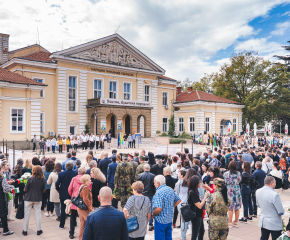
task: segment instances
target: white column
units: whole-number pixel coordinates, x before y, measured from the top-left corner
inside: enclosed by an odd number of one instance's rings
[[[242,132],[242,113],[239,114],[238,124],[238,128],[239,134]]]
[[[56,135],[59,134],[62,136],[66,136],[66,124],[67,102],[67,90],[66,85],[67,87],[66,81],[67,83],[66,74],[66,70],[61,68],[58,68],[58,115],[57,117],[58,127]]]
[[[200,111],[201,112],[196,112],[196,126],[197,134],[204,133],[205,125],[205,123],[204,112]]]
[[[212,124],[211,128],[212,132],[211,130],[212,134],[215,134],[216,132],[216,127],[215,116],[215,112],[212,112],[212,119],[211,117],[212,121],[211,126]]]
[[[80,74],[80,82],[79,101],[79,134],[81,134],[85,129],[85,125],[87,122],[87,111],[86,107],[87,103],[87,72],[85,71],[81,71]],[[92,85],[91,87],[93,87]]]
[[[144,137],[144,118],[142,115],[140,118],[140,132],[142,137]]]
[[[144,87],[143,80],[138,79],[137,84],[137,100],[140,101],[144,101]]]
[[[151,124],[152,122],[151,129],[151,135],[152,137],[156,136],[157,126],[157,101],[158,103],[157,94],[157,80],[156,82],[152,81],[152,91],[151,106],[154,108],[151,111],[151,120],[152,118]]]
[[[41,101],[32,101],[31,104],[31,108],[30,125],[31,127],[30,132],[31,138],[33,138],[35,134],[37,139],[41,138],[40,137],[40,117]]]

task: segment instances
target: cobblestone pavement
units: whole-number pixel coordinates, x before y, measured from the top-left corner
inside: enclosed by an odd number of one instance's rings
[[[38,239],[56,240],[69,239],[69,219],[66,220],[66,224],[64,229],[62,231],[58,226],[59,222],[55,221],[56,217],[48,217],[44,216],[45,211],[42,211],[42,226],[43,234],[39,236],[36,235],[36,227],[33,209],[32,211],[29,224],[28,235],[24,236],[22,235],[23,225],[23,221],[15,219],[15,221],[9,221],[8,223],[9,229],[15,232],[14,234],[6,237],[4,237],[0,233],[0,239],[14,240],[27,239],[31,240]],[[258,240],[260,237],[260,228],[258,227],[259,215],[258,218],[254,218],[253,222],[249,222],[246,224],[243,223],[239,224],[239,228],[234,228],[230,229],[228,239],[231,240]],[[287,211],[287,208],[290,207],[290,189],[279,193],[281,197],[287,216],[283,216],[286,225],[290,216],[290,212]],[[147,143],[148,144],[141,145],[136,149],[119,149],[118,152],[130,152],[139,151],[142,149],[155,153],[157,144],[153,144]],[[65,160],[65,153],[61,154],[58,153],[54,154],[46,154],[46,156],[56,156],[58,162]],[[180,240],[180,228],[173,228],[173,240]],[[87,151],[80,150],[76,156],[83,161],[87,153]],[[25,151],[23,154],[24,161],[26,158],[30,158],[36,154],[31,151]],[[154,231],[150,232],[148,231],[145,239],[150,240],[154,239]],[[75,232],[75,239],[79,238],[78,237],[79,227],[79,219],[78,221],[78,225]],[[192,230],[188,229],[187,236],[187,240],[191,239],[191,231]],[[208,239],[207,228],[207,224],[205,223],[206,230],[204,240]],[[205,146],[201,146],[197,145],[198,149],[205,150]],[[112,149],[106,149],[104,150],[110,154]],[[11,215],[14,218],[15,213],[13,208]],[[191,145],[185,145],[184,147],[191,148]],[[100,151],[97,151],[96,156],[98,158]],[[174,145],[180,149],[181,145]],[[243,212],[241,208],[240,215],[242,216]],[[176,225],[179,226],[179,219]],[[121,209],[120,205],[119,207],[120,211]]]

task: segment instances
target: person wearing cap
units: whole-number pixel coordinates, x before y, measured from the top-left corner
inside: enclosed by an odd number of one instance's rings
[[[114,181],[115,177],[116,169],[118,165],[118,163],[116,163],[116,155],[112,155],[111,159],[112,161],[113,162],[108,165],[107,176],[107,181],[108,185],[112,190],[113,192],[114,190]],[[116,208],[118,207],[118,199],[113,198],[112,202],[112,206]]]
[[[162,163],[162,159],[161,155],[156,155],[155,158],[157,163],[152,166],[150,172],[157,176],[158,175],[163,175],[163,170],[166,166],[166,165]]]
[[[228,235],[229,230],[228,219],[227,213],[229,209],[230,201],[229,196],[228,198],[227,188],[223,179],[219,178],[215,178],[211,183],[215,187],[215,192],[208,197],[205,208],[209,217],[208,226],[208,236],[210,240],[214,240],[217,239],[222,240],[226,240]]]
[[[139,159],[140,165],[137,167],[135,175],[135,181],[137,181],[138,175],[144,172],[144,168],[143,170],[145,163],[146,165],[145,159],[147,158],[143,155],[141,155]]]
[[[120,196],[121,206],[123,208],[131,195],[131,184],[133,183],[134,179],[134,170],[132,164],[128,162],[128,153],[123,153],[122,157],[124,161],[119,164],[118,165],[116,169],[114,181],[115,187],[117,190]]]
[[[285,212],[279,194],[274,191],[276,184],[276,179],[271,176],[267,176],[264,180],[264,186],[256,191],[256,198],[257,204],[261,211],[259,223],[259,227],[261,227],[261,240],[268,240],[271,233],[272,239],[277,239],[281,234],[283,227],[283,221],[281,217]]]
[[[138,163],[133,160],[133,154],[131,153],[128,154],[128,159],[129,163],[131,163],[133,167],[134,171],[134,175],[135,177],[136,170],[138,166]]]

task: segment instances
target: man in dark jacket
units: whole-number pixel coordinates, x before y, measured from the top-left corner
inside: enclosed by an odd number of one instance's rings
[[[134,154],[134,161],[138,163],[138,166],[140,164],[139,161],[139,153],[136,151]]]
[[[262,167],[262,163],[259,161],[257,161],[255,165],[256,170],[253,172],[252,176],[258,183],[258,187],[253,192],[252,190],[253,207],[253,217],[257,217],[257,212],[256,195],[256,191],[264,186],[264,180],[266,177],[266,173],[261,169]]]
[[[58,174],[58,179],[55,184],[56,191],[57,190],[59,193],[59,197],[61,204],[61,212],[60,223],[59,227],[62,229],[64,228],[65,222],[65,212],[66,206],[63,202],[67,199],[71,199],[70,194],[69,196],[68,190],[70,183],[73,177],[77,176],[78,174],[77,172],[73,171],[74,166],[74,162],[72,160],[65,162],[65,166],[66,170]]]
[[[108,165],[107,176],[107,180],[108,186],[112,189],[110,190],[114,191],[114,181],[116,169],[118,165],[118,163],[116,163],[116,155],[113,155],[111,158],[112,161],[113,162]],[[118,199],[113,198],[112,202],[112,206],[116,208],[118,208]]]
[[[108,166],[111,162],[111,161],[108,157],[108,153],[104,153],[104,159],[100,161],[98,167],[102,172],[105,176],[107,180],[107,172]]]
[[[137,176],[137,181],[142,181],[144,187],[142,195],[145,196],[147,196],[150,200],[152,205],[152,199],[155,193],[155,189],[154,182],[155,175],[151,173],[150,172],[150,166],[149,164],[145,164],[143,169],[145,171]],[[149,231],[151,231],[154,229],[153,224],[153,220],[150,216],[149,225]]]
[[[166,181],[166,185],[170,187],[174,190],[176,182],[176,180],[171,177],[171,168],[169,167],[165,167],[163,170],[163,174],[165,177]]]
[[[101,206],[97,209],[88,215],[86,224],[83,235],[83,240],[106,240],[110,239],[119,240],[128,240],[128,231],[126,221],[123,212],[120,211],[111,206],[111,202],[113,198],[112,191],[109,187],[104,187],[100,190],[98,198]]]
[[[166,166],[166,165],[162,163],[162,158],[160,157],[161,158],[156,158],[156,162],[158,162],[152,166],[150,172],[154,174],[155,176],[159,175],[163,175],[163,170]]]
[[[93,160],[91,160],[89,164],[90,168],[88,170],[87,168],[86,174],[90,175],[91,171],[92,168],[97,167],[98,167],[97,161]]]

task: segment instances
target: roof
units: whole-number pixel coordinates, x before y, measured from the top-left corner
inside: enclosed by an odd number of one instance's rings
[[[18,51],[26,49],[37,46],[47,52],[49,51],[47,50],[38,44],[32,44],[34,45],[29,45],[25,47],[16,49],[12,51],[9,51],[10,54],[15,52]]]
[[[32,60],[36,61],[47,62],[52,63],[53,61],[48,57],[52,54],[50,52],[46,52],[40,51],[38,52],[37,52],[27,55],[19,57],[16,58],[18,58]]]
[[[29,78],[2,68],[0,68],[0,81],[4,82],[8,82],[18,84],[29,84],[33,85],[46,86],[46,85]]]
[[[194,90],[190,92],[181,92],[181,94],[177,95],[175,104],[176,103],[193,102],[198,101],[215,102],[219,103],[238,104],[242,104],[238,102],[237,102],[211,94],[202,91],[196,90]]]
[[[175,81],[176,83],[177,80],[164,76],[160,76],[159,79],[161,79],[171,81]]]

